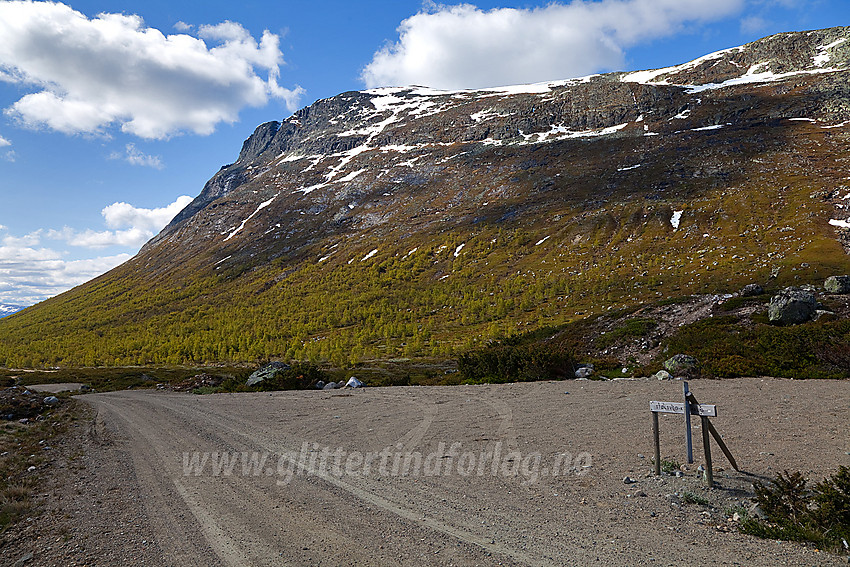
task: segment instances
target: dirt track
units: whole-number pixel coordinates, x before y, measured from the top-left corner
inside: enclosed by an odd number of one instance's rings
[[[747,475],[734,472],[714,446],[717,490],[704,490],[694,472],[702,460],[701,432],[695,419],[694,462],[684,478],[650,476],[652,444],[649,400],[679,400],[681,383],[656,381],[572,382],[426,388],[399,388],[199,396],[145,391],[89,395],[82,398],[98,411],[89,431],[78,435],[84,456],[70,462],[55,489],[62,493],[47,507],[57,513],[46,525],[22,528],[18,542],[1,550],[0,563],[13,562],[21,553],[33,552],[32,565],[114,565],[124,562],[149,565],[681,565],[847,565],[847,560],[795,544],[761,540],[730,531],[727,511],[743,498],[752,481],[788,468],[816,479],[850,463],[850,382],[750,379],[690,382],[700,402],[719,405],[715,424]],[[682,415],[662,417],[662,456],[684,462]],[[683,490],[707,499],[714,507],[681,501]],[[411,456],[404,476],[404,455],[422,456],[418,472]],[[224,456],[229,460],[216,475],[212,462]],[[255,468],[252,452],[268,460]],[[627,474],[638,482],[624,485]]]

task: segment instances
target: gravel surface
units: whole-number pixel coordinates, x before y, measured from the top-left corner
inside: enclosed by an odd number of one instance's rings
[[[714,445],[715,489],[705,489],[696,472],[703,459],[699,419],[694,420],[694,464],[684,466],[680,476],[653,476],[650,400],[679,401],[682,383],[644,380],[552,382],[452,387],[368,388],[353,390],[206,395],[133,390],[80,397],[93,408],[91,417],[57,445],[40,502],[45,512],[3,534],[0,563],[7,566],[32,555],[23,565],[677,565],[848,565],[847,559],[798,544],[758,539],[738,533],[730,516],[738,505],[748,506],[752,480],[767,480],[787,468],[817,480],[850,463],[850,382],[755,379],[693,381],[689,385],[701,402],[718,404],[718,417],[712,420],[744,472],[735,472]],[[683,415],[661,415],[662,458],[685,463]]]

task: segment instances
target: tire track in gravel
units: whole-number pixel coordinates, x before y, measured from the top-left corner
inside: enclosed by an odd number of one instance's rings
[[[425,528],[478,547],[492,554],[510,557],[514,560],[526,565],[540,565],[545,563],[523,551],[493,543],[488,538],[456,527],[446,522],[430,517],[424,517],[420,512],[409,509],[391,500],[359,487],[325,471],[311,469],[308,465],[290,457],[287,461],[307,475],[318,478],[327,483],[346,492],[356,498],[394,515]],[[233,416],[228,416],[230,420],[240,423],[242,428],[224,424],[219,416],[204,412],[193,406],[171,404],[173,411],[181,410],[195,415],[208,423],[242,438],[246,443],[282,455],[298,455],[299,448],[290,444],[283,444],[278,440],[279,436],[259,432],[255,427],[253,436],[244,433],[244,429],[252,426],[247,420]],[[402,438],[412,447],[419,443],[436,416],[436,406],[425,410],[425,417],[421,423]],[[506,404],[489,402],[497,408],[503,420],[500,430],[513,426],[510,421],[510,411]],[[511,445],[516,446],[515,436]],[[168,407],[169,403],[165,401],[164,406]]]
[[[217,481],[214,490],[192,491],[186,483],[197,479],[184,477],[173,442],[177,438],[184,447],[211,443],[225,451],[269,451],[278,455],[297,455],[300,444],[295,438],[282,443],[280,433],[260,430],[248,418],[222,414],[198,405],[199,398],[176,399],[166,395],[134,393],[122,395],[112,394],[97,397],[96,404],[103,412],[123,422],[128,434],[126,443],[137,472],[139,484],[148,498],[149,517],[157,518],[156,530],[162,547],[169,550],[175,565],[206,565],[218,563],[225,565],[286,564],[268,534],[257,533],[257,528],[233,517],[227,502],[248,501],[255,514],[259,503],[269,499],[269,485],[261,489],[250,482],[241,482],[236,490]],[[306,474],[294,476],[293,482],[301,484],[296,490],[307,490],[330,507],[338,507],[342,498],[361,502],[352,506],[354,515],[363,503],[385,514],[390,514],[412,525],[428,539],[458,540],[475,556],[496,555],[520,564],[546,564],[526,552],[494,543],[489,538],[454,526],[450,522],[431,517],[326,472],[313,470],[289,456],[288,464]],[[421,422],[398,440],[407,448],[418,445],[437,416],[436,405],[425,405]],[[326,543],[337,542],[342,534],[336,530],[326,533]],[[314,534],[322,532],[321,523],[307,521]],[[390,556],[379,562],[375,565],[396,563]],[[199,540],[205,541],[206,553],[199,553]],[[273,511],[267,505],[262,515],[270,518]],[[253,540],[249,551],[241,541]],[[196,542],[187,551],[185,542]],[[356,545],[355,538],[351,537],[350,545]],[[199,432],[207,432],[205,440]],[[298,520],[303,525],[305,517]]]

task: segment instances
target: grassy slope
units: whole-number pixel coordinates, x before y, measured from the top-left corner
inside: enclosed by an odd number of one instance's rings
[[[298,259],[258,257],[252,265],[216,270],[189,262],[166,270],[147,270],[142,257],[76,289],[0,322],[0,366],[179,364],[252,361],[276,357],[330,362],[342,366],[364,359],[425,356],[448,357],[494,338],[545,325],[558,325],[587,316],[672,296],[733,291],[750,282],[765,282],[774,275],[776,284],[820,283],[827,275],[850,272],[850,263],[828,222],[834,207],[822,196],[843,183],[842,163],[848,158],[847,134],[804,123],[785,123],[718,133],[669,135],[640,168],[610,176],[600,191],[599,171],[615,162],[640,161],[647,142],[630,140],[573,146],[580,155],[513,175],[514,185],[537,198],[515,198],[520,214],[508,219],[484,215],[480,221],[394,235],[376,231],[318,241]],[[556,170],[566,173],[549,192],[540,193],[541,179],[556,179]],[[673,230],[669,221],[675,210],[684,210],[679,230]],[[367,261],[360,261],[375,247],[380,251]],[[316,260],[332,251],[329,260]]]

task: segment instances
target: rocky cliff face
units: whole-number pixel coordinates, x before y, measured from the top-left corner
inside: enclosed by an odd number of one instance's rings
[[[295,250],[324,236],[383,225],[429,224],[423,215],[444,212],[441,222],[453,225],[496,214],[501,216],[516,206],[505,206],[511,198],[550,189],[571,193],[570,184],[556,178],[561,170],[579,166],[571,157],[583,154],[595,144],[618,154],[606,165],[622,170],[639,164],[630,153],[639,152],[643,162],[667,151],[670,140],[702,136],[711,141],[726,132],[770,124],[787,132],[799,125],[788,120],[807,118],[826,128],[850,119],[850,88],[847,84],[850,48],[848,28],[773,36],[742,47],[725,50],[676,67],[632,73],[616,73],[541,84],[474,91],[444,92],[415,87],[351,92],[318,102],[283,121],[263,124],[246,140],[236,162],[221,169],[206,185],[200,195],[143,252],[154,256],[162,243],[179,241],[184,248],[196,245],[215,253],[215,262],[244,246],[266,248],[259,240],[277,241],[273,247]],[[608,170],[599,178],[595,193],[601,197],[625,181]],[[734,171],[720,171],[709,155],[703,164],[692,168],[680,162],[680,169],[700,169],[726,177]],[[532,172],[541,173],[530,188],[518,180]],[[654,180],[653,186],[673,183],[669,175]]]
[[[86,297],[154,297],[148,311],[132,302],[132,316],[118,304],[103,326],[131,317],[168,328],[175,318],[162,314],[191,305],[201,328],[185,335],[221,332],[226,309],[254,297],[251,309],[263,311],[252,334],[267,354],[327,355],[328,349],[350,349],[372,355],[395,354],[402,348],[423,354],[446,352],[464,340],[481,340],[526,326],[558,322],[666,296],[727,289],[750,282],[815,280],[850,269],[841,244],[850,228],[846,166],[850,156],[850,27],[777,35],[667,69],[601,75],[523,86],[451,92],[412,87],[349,92],[317,102],[282,121],[263,124],[244,143],[236,161],[214,175],[193,202],[127,264],[51,304],[56,306],[89,301]],[[237,341],[224,357],[237,359],[253,348]],[[51,318],[49,304],[29,316]],[[376,336],[356,335],[366,328]]]

